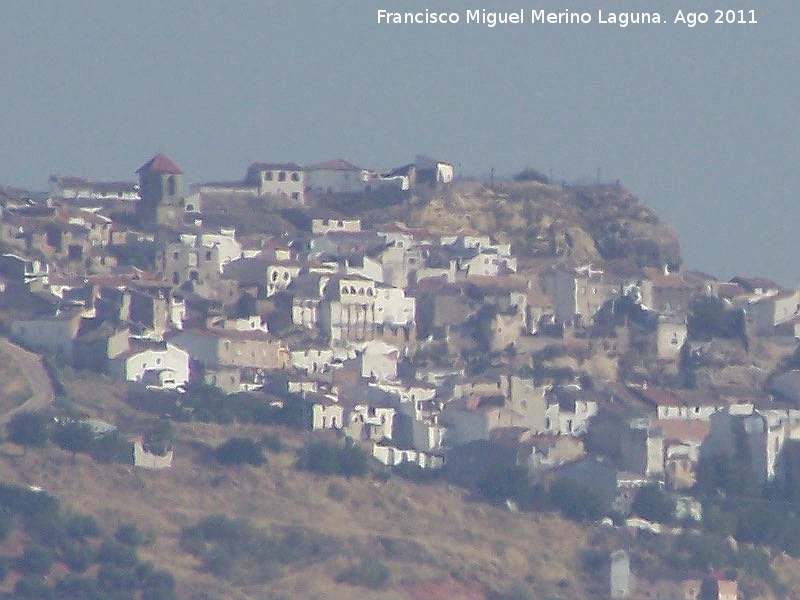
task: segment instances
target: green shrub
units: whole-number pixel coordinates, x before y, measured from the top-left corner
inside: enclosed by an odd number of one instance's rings
[[[12,597],[16,600],[47,600],[53,597],[52,590],[42,581],[41,577],[23,577],[16,581],[14,588],[14,593]]]
[[[51,435],[51,440],[62,449],[72,452],[74,457],[78,452],[89,452],[94,441],[94,435],[91,428],[87,424],[76,421],[69,421],[65,423],[56,425],[53,429]]]
[[[116,540],[122,544],[133,547],[137,547],[144,544],[146,541],[144,534],[140,532],[136,524],[131,523],[127,523],[119,526],[114,536]]]
[[[253,466],[262,466],[266,461],[261,446],[252,439],[245,437],[236,437],[228,440],[216,448],[215,453],[216,458],[221,464],[230,465],[236,465],[249,464]]]
[[[77,514],[69,517],[66,523],[66,531],[69,536],[75,539],[81,540],[87,537],[96,537],[100,535],[101,531],[97,522],[93,516]]]
[[[94,561],[95,552],[91,546],[84,542],[72,540],[62,545],[60,556],[62,562],[72,571],[78,573],[85,572],[91,565]]]
[[[327,493],[327,497],[338,502],[341,502],[345,500],[347,496],[347,491],[345,487],[341,484],[337,482],[331,482],[328,486]]]
[[[98,586],[104,592],[116,600],[126,600],[134,598],[138,582],[134,573],[129,569],[111,564],[102,564],[98,570],[97,577]]]
[[[653,484],[644,486],[638,490],[632,506],[633,512],[641,517],[650,521],[655,521],[663,523],[668,523],[674,520],[676,505],[675,499],[667,494],[656,484]]]
[[[137,561],[135,549],[129,546],[115,542],[109,541],[104,541],[96,552],[95,559],[99,564],[112,565],[119,567],[128,568],[134,566]]]
[[[279,436],[275,434],[269,434],[269,433],[262,436],[261,441],[261,446],[265,449],[271,452],[276,453],[280,453],[283,449],[283,445],[281,440]]]
[[[58,580],[54,587],[54,598],[57,600],[93,600],[101,598],[101,593],[98,587],[96,580],[88,577],[83,577],[72,575],[68,575],[63,578]]]
[[[358,563],[342,571],[337,575],[336,580],[339,583],[347,583],[351,585],[366,587],[372,589],[380,589],[386,586],[391,578],[391,570],[386,564],[378,560],[372,560],[364,559]]]
[[[141,579],[142,600],[173,600],[175,597],[175,580],[172,574],[164,570],[156,570],[147,574],[147,576]]]
[[[32,412],[19,412],[14,415],[6,426],[9,440],[16,444],[26,447],[44,447],[47,443],[49,435],[49,426],[51,421],[46,415]]]
[[[553,482],[550,488],[550,498],[552,503],[568,518],[579,521],[595,521],[601,518],[606,512],[606,505],[601,497],[584,486],[566,479],[560,479]]]
[[[331,475],[336,474],[348,477],[365,475],[368,470],[368,463],[367,456],[361,448],[351,444],[342,445],[320,440],[307,442],[302,452],[298,464],[299,468],[320,474]]]
[[[34,544],[28,544],[25,549],[22,556],[17,560],[17,570],[24,575],[43,576],[50,572],[54,563],[54,558],[52,552],[48,549],[42,546]]]
[[[489,472],[478,484],[478,489],[483,496],[488,500],[492,502],[501,502],[508,499],[517,500],[525,497],[529,486],[529,482],[526,470],[522,467],[513,466],[498,470]]]
[[[105,463],[111,463],[132,464],[133,460],[133,451],[131,443],[118,432],[114,431],[100,436],[94,440],[89,451],[91,456],[98,462]]]

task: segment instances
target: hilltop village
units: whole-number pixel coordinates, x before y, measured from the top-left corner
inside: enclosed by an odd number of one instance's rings
[[[540,228],[518,227],[519,236],[510,236],[498,216],[494,231],[446,225],[466,196],[509,205],[524,195],[531,206],[562,188],[537,175],[507,182],[458,181],[451,163],[420,156],[410,164],[378,172],[338,159],[306,167],[291,163],[253,163],[240,181],[199,183],[186,190],[182,168],[160,153],[137,168],[138,182],[94,182],[75,176],[51,175],[47,193],[0,188],[0,327],[14,343],[78,370],[97,371],[130,387],[132,398],[168,398],[163,414],[174,416],[190,404],[180,401],[201,389],[228,396],[247,394],[274,408],[295,410],[306,430],[339,434],[361,445],[375,461],[389,467],[435,471],[447,465],[493,464],[523,469],[530,481],[546,486],[568,480],[603,500],[602,514],[614,514],[631,526],[659,532],[661,525],[632,514],[637,491],[654,485],[674,495],[682,519],[702,520],[700,503],[692,497],[705,461],[729,456],[752,487],[770,485],[792,498],[800,493],[800,373],[793,354],[800,331],[800,293],[759,277],[736,277],[728,281],[682,267],[678,251],[640,237],[631,242],[632,213],[645,223],[658,221],[617,184],[579,191],[580,202],[617,202],[618,214],[602,224],[603,239],[540,217]],[[611,560],[612,597],[633,597],[629,560],[624,552]],[[422,211],[434,206],[444,214],[440,226],[400,220],[401,207]],[[735,598],[736,581],[714,576],[720,598]],[[160,462],[139,448],[142,466],[167,467]],[[700,592],[700,580],[677,584]],[[620,250],[626,243],[643,250],[635,254]]]

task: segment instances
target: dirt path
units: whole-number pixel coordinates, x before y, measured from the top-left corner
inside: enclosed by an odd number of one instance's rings
[[[30,397],[22,404],[0,415],[0,424],[8,422],[15,413],[23,411],[34,411],[44,409],[54,401],[54,391],[47,373],[39,355],[28,351],[12,343],[8,339],[0,338],[0,361],[3,355],[11,357],[19,367],[23,375],[28,381],[32,392]]]

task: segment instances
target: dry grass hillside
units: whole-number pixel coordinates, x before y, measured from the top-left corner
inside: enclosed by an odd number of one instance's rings
[[[0,351],[0,383],[0,415],[21,405],[31,394],[31,388],[13,357],[4,352]]]
[[[122,523],[136,523],[140,530],[153,534],[154,542],[140,549],[139,556],[174,574],[179,598],[376,598],[399,599],[434,598],[485,598],[510,589],[523,589],[534,598],[591,598],[594,584],[574,568],[581,550],[587,546],[587,531],[554,515],[515,513],[472,500],[464,490],[443,483],[416,484],[400,479],[322,477],[296,470],[297,452],[310,434],[284,428],[190,423],[176,425],[175,461],[172,470],[149,472],[118,464],[101,464],[82,454],[75,456],[52,445],[42,449],[30,449],[23,455],[19,448],[7,442],[0,449],[0,482],[39,486],[57,498],[66,510],[93,515],[102,527],[112,531]],[[247,520],[248,526],[269,536],[293,526],[303,529],[311,548],[329,548],[315,558],[287,564],[277,572],[218,577],[205,572],[200,561],[181,547],[181,530],[215,514]],[[117,423],[132,434],[146,418],[120,401],[118,389],[108,380],[65,371],[65,382],[71,399],[66,409]],[[267,433],[277,435],[285,445],[281,452],[268,454],[268,463],[261,467],[223,467],[210,458],[208,449],[234,436],[260,437]],[[389,582],[378,590],[337,581],[346,570],[363,561],[384,563],[390,570]],[[0,553],[13,558],[19,551],[19,540],[12,536],[0,543]],[[13,576],[0,584],[0,591],[13,589]]]

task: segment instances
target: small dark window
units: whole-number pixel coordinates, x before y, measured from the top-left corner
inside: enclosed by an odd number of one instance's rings
[[[296,182],[300,181],[299,180],[299,175],[297,172],[293,172],[291,175],[291,181]]]
[[[210,251],[206,251],[205,256],[205,260],[208,261],[212,260],[212,252]]]
[[[286,172],[282,171],[280,171],[278,175],[278,181],[282,182],[285,181],[286,181]]]
[[[264,174],[264,180],[267,181],[273,181],[273,173],[270,171],[266,171]]]

